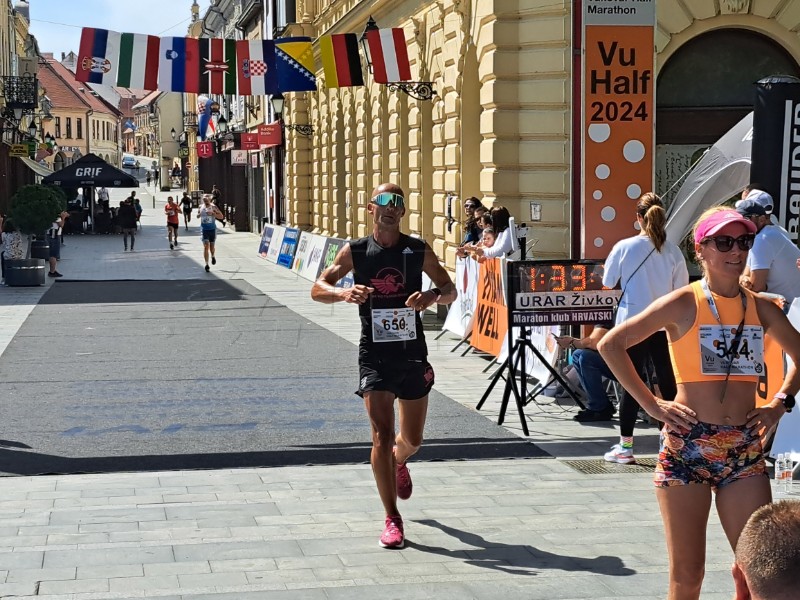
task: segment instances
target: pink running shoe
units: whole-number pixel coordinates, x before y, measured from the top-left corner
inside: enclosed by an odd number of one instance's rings
[[[410,498],[413,490],[413,486],[409,470],[406,463],[397,463],[396,468],[396,485],[398,498],[402,500],[406,500]]]
[[[399,549],[403,548],[405,543],[402,517],[399,515],[394,516],[387,516],[385,522],[385,528],[379,540],[379,545],[384,548]]]

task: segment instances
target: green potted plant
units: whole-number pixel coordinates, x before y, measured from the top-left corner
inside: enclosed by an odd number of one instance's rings
[[[34,236],[44,236],[46,231],[58,216],[66,207],[66,199],[62,191],[57,188],[38,184],[22,186],[11,199],[10,217],[19,231],[28,236],[28,243],[27,258],[23,259],[6,261],[6,285],[42,285],[45,281],[45,260],[41,258],[30,258],[32,245]]]

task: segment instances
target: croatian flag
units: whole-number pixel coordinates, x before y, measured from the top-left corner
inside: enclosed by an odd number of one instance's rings
[[[375,82],[384,84],[411,80],[410,65],[404,33],[402,28],[371,30],[367,32],[367,39],[369,46],[373,69],[373,73]]]
[[[120,49],[120,33],[103,29],[89,28],[83,28],[82,30],[75,75],[77,81],[99,84],[115,85]]]
[[[138,34],[123,33],[121,37],[120,46],[119,67],[117,77],[117,86],[121,87],[153,91],[158,89],[157,83],[159,66],[159,51],[160,41],[157,36]]]
[[[180,37],[162,37],[160,42],[159,61],[158,90],[166,92],[170,91],[196,93],[200,92],[200,61],[199,40],[194,38]]]
[[[236,67],[238,82],[238,95],[271,95],[277,92],[277,83],[275,65],[275,57],[274,42],[270,40],[241,40],[236,42]]]

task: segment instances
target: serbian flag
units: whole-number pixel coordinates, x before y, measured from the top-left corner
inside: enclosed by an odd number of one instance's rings
[[[236,42],[236,68],[238,83],[238,95],[271,95],[277,92],[277,86],[274,43],[272,40],[241,40]]]
[[[119,66],[116,85],[121,87],[154,91],[158,89],[159,54],[160,40],[157,36],[138,34],[122,33],[120,40]]]
[[[200,93],[206,93],[232,95],[237,94],[236,87],[236,41],[216,38],[199,38],[200,60],[199,65]]]
[[[410,65],[404,33],[402,28],[371,30],[367,32],[367,39],[369,46],[375,82],[384,84],[411,80]]]
[[[162,37],[160,41],[159,62],[158,89],[165,92],[173,91],[179,92],[200,93],[200,63],[199,40],[194,38],[180,37]]]
[[[315,67],[311,37],[302,36],[291,38],[280,38],[275,40],[275,58],[279,92],[316,91]]]
[[[364,85],[362,69],[359,53],[357,35],[353,33],[345,33],[322,36],[319,41],[321,57],[326,81],[325,82],[327,88],[334,88]]]
[[[115,85],[120,49],[120,33],[103,29],[89,28],[82,28],[81,37],[76,66],[75,79],[78,81],[99,84]]]

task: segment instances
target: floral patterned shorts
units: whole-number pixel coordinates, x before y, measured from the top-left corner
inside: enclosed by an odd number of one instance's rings
[[[762,445],[759,436],[750,432],[748,426],[732,426],[703,423],[696,423],[688,433],[680,433],[667,426],[662,430],[659,456],[654,477],[655,487],[666,487],[696,483],[709,484],[713,489],[720,488],[741,479],[757,476],[767,476]]]

